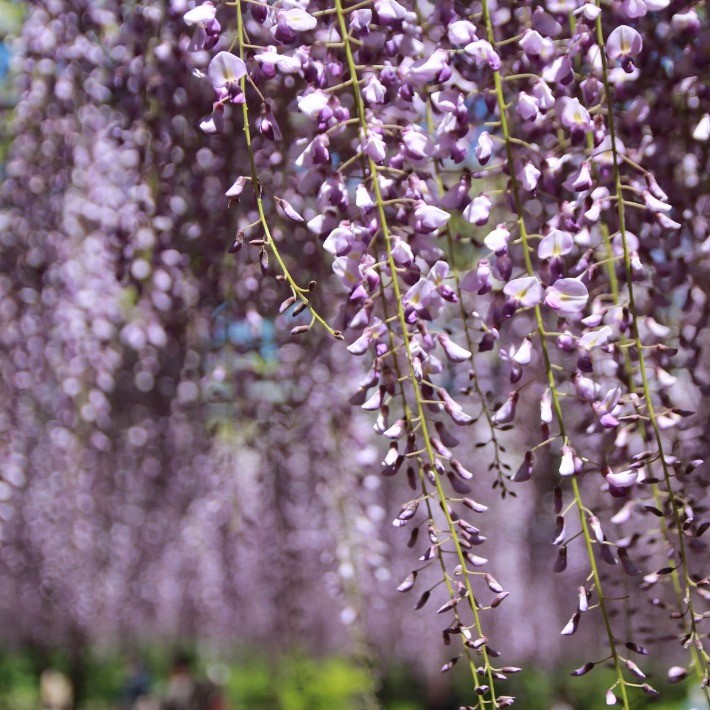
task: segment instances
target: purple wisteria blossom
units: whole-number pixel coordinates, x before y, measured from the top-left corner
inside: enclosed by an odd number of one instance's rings
[[[710,697],[707,643],[707,472],[708,174],[710,142],[705,6],[657,0],[513,3],[314,2],[102,2],[77,9],[67,0],[29,4],[18,48],[11,143],[3,167],[0,214],[0,399],[0,619],[10,641],[54,646],[133,635],[232,642],[236,635],[285,656],[296,645],[322,655],[341,648],[372,682],[357,704],[377,708],[376,658],[403,660],[423,679],[440,670],[460,692],[462,707],[483,709],[513,705],[507,678],[542,658],[603,684],[594,700],[630,709],[663,673],[697,704]],[[519,683],[521,708],[532,704],[529,680]]]

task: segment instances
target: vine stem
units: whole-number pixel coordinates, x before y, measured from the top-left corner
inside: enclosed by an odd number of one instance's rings
[[[633,379],[633,370],[628,345],[636,345],[633,341],[629,342],[624,333],[621,333],[620,341],[624,357],[624,367],[630,393],[637,393],[637,388]],[[613,263],[607,261],[607,272],[610,284],[614,305],[620,305],[620,291],[618,281]],[[684,594],[677,568],[673,568],[670,575],[679,610],[684,608]],[[669,545],[673,547],[670,530],[665,516],[660,519],[660,526],[663,537]],[[601,227],[605,249],[608,255],[612,253],[611,239],[607,225],[603,223]],[[659,486],[654,482],[651,486],[654,502],[659,510],[663,510],[662,496]],[[646,427],[639,419],[638,430],[646,446],[650,444],[651,440]],[[701,683],[703,676],[699,668],[696,649],[692,646],[691,651],[691,656],[696,664],[695,669]],[[684,631],[688,630],[684,618],[683,623]],[[639,409],[638,403],[635,409]],[[672,491],[668,490],[671,496]]]
[[[616,642],[612,631],[591,537],[578,482],[575,476],[572,476],[572,487],[596,591],[617,678],[624,710],[630,707],[621,665],[621,660],[616,647]],[[506,154],[518,224],[521,238],[526,269],[529,276],[534,277],[535,273],[532,263],[519,188],[516,176],[508,123],[507,111],[500,72],[494,69],[494,81],[502,132],[505,140]],[[534,306],[535,317],[554,410],[562,439],[568,441],[554,374],[546,340],[540,304]],[[492,45],[495,40],[488,0],[482,0],[483,17],[486,27],[488,40]]]
[[[393,291],[397,306],[397,317],[402,333],[409,372],[409,377],[415,397],[416,411],[424,441],[427,457],[434,471],[434,483],[463,574],[469,605],[473,615],[475,628],[479,636],[483,636],[478,605],[474,595],[466,563],[454,523],[450,515],[447,497],[439,476],[433,467],[436,459],[431,442],[419,383],[415,375],[408,328],[401,300],[402,295],[397,275],[397,268],[392,252],[391,235],[388,226],[383,199],[377,175],[377,165],[369,155],[367,161],[371,176],[378,216],[386,248],[387,260],[391,275]],[[349,41],[342,0],[335,0],[336,10],[350,75],[353,80],[351,84],[360,122],[360,129],[365,137],[367,130],[364,104],[358,82],[357,68]],[[487,675],[492,705],[497,707],[494,679],[485,644],[481,649]],[[481,708],[485,708],[485,700],[478,694],[478,703]],[[474,670],[474,685],[479,688],[477,675]],[[446,573],[447,587],[451,584]]]
[[[402,374],[399,362],[395,356],[393,362],[406,421],[410,423],[415,420],[407,399],[403,382],[409,377]],[[418,462],[417,470],[423,497],[427,511],[427,520],[430,525],[435,526],[435,521],[431,503],[431,498],[426,481],[426,476],[419,456],[417,456]],[[387,328],[390,352],[396,352],[395,332],[389,327],[391,320],[397,320],[397,316],[389,316],[386,295],[383,288],[380,293],[380,298]],[[436,555],[450,599],[454,599],[455,593],[444,560],[441,545],[436,545]],[[477,690],[480,684],[477,671],[469,648],[464,645],[464,651],[466,655],[474,686]],[[461,623],[461,619],[457,606],[453,610],[455,619]],[[479,695],[479,707],[483,710],[485,706],[485,700]],[[381,277],[381,271],[378,267],[378,271]]]
[[[262,196],[261,184],[259,179],[254,156],[249,118],[248,104],[246,100],[242,104],[243,130],[249,159],[252,185],[260,223],[264,231],[267,244],[277,262],[282,273],[292,291],[293,296],[307,306],[312,316],[312,322],[316,321],[332,336],[338,339],[342,339],[342,334],[332,328],[325,320],[313,307],[305,294],[306,290],[297,284],[286,265],[273,237],[267,221]],[[242,11],[241,0],[236,2],[237,20],[237,40],[239,48],[239,57],[244,61],[244,46],[246,41]],[[240,83],[242,91],[246,98],[246,77],[242,77]]]
[[[613,97],[609,80],[608,63],[600,14],[595,21],[597,40],[601,57],[602,75],[607,107],[607,119],[613,159],[613,170],[619,228],[623,249],[624,265],[627,287],[632,338],[638,352],[638,362],[644,399],[657,447],[665,484],[668,489],[672,514],[678,537],[678,551],[683,573],[683,595],[689,619],[691,647],[695,670],[701,683],[706,699],[710,705],[710,689],[702,683],[709,677],[708,667],[710,658],[704,648],[696,625],[682,524],[678,508],[675,504],[670,472],[664,453],[664,445],[657,419],[651,391],[643,348],[638,327],[633,276],[627,237],[624,200],[622,198],[622,184],[613,108]]]

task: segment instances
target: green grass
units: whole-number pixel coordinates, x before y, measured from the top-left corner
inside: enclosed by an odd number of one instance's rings
[[[364,707],[362,698],[373,690],[375,682],[365,669],[357,666],[349,658],[338,656],[316,659],[298,651],[275,655],[243,650],[225,658],[210,660],[204,657],[194,663],[196,676],[204,678],[212,665],[218,663],[226,680],[223,690],[230,707],[255,710],[360,710]],[[581,678],[571,678],[567,671],[548,673],[533,669],[514,675],[499,687],[498,692],[518,696],[516,707],[528,710],[549,710],[555,706],[576,710],[594,710],[605,707],[604,692],[613,682],[614,675],[606,669],[600,668]],[[387,710],[456,710],[459,706],[470,703],[468,674],[458,669],[449,675],[450,687],[438,690],[436,702],[427,699],[430,693],[423,678],[417,678],[402,666],[393,666],[386,674],[378,693],[383,708]],[[41,655],[29,650],[13,652],[0,650],[0,710],[35,710],[38,706],[38,674],[45,663],[69,673],[70,663],[67,653],[55,652]],[[121,693],[128,655],[110,651],[93,650],[82,658],[85,696],[79,707],[83,710],[107,710],[115,708]],[[698,706],[688,699],[692,684],[669,685],[652,676],[648,681],[663,693],[656,701],[632,690],[632,707],[637,710],[652,706],[656,710],[687,710]],[[149,645],[139,649],[132,649],[131,654],[142,659],[154,681],[154,692],[161,693],[168,673],[172,651],[168,646]]]

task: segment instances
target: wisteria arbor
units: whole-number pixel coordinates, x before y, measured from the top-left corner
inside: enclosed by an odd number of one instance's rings
[[[537,653],[547,653],[579,677],[602,667],[613,670],[605,702],[629,708],[639,694],[655,695],[649,668],[709,695],[707,510],[707,356],[710,103],[707,84],[710,38],[706,5],[663,0],[432,3],[368,2],[56,2],[31,5],[22,34],[16,71],[21,89],[2,197],[0,492],[2,616],[8,637],[40,644],[84,642],[145,633],[286,645],[309,638],[317,651],[337,650],[345,627],[353,650],[374,666],[394,655],[438,671],[443,632],[444,671],[468,667],[471,707],[508,707],[507,679]]]

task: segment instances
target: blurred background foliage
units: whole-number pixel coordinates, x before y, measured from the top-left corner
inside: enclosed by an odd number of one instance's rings
[[[374,689],[372,677],[346,657],[334,656],[318,660],[298,650],[275,656],[268,656],[255,650],[241,650],[223,660],[206,650],[201,654],[193,647],[194,668],[196,675],[219,679],[228,707],[239,710],[361,710],[363,694]],[[601,670],[581,678],[572,678],[562,669],[556,673],[526,668],[526,672],[510,680],[510,692],[525,698],[524,710],[594,710],[601,707],[599,700],[613,681],[613,673]],[[35,710],[38,706],[38,668],[49,662],[52,667],[70,673],[71,659],[59,650],[42,657],[26,649],[18,652],[0,651],[0,706],[1,710]],[[403,666],[393,665],[383,680],[377,695],[383,707],[389,710],[454,710],[467,700],[467,680],[465,674],[458,675],[450,691],[437,698],[430,698],[424,683]],[[118,707],[126,675],[128,655],[96,650],[85,656],[86,697],[80,707],[84,710],[109,710]],[[172,650],[161,645],[131,650],[130,656],[142,658],[154,692],[159,695],[171,661]],[[688,710],[697,706],[685,688],[653,681],[663,691],[661,699],[639,700],[633,708],[654,708],[658,710]]]

